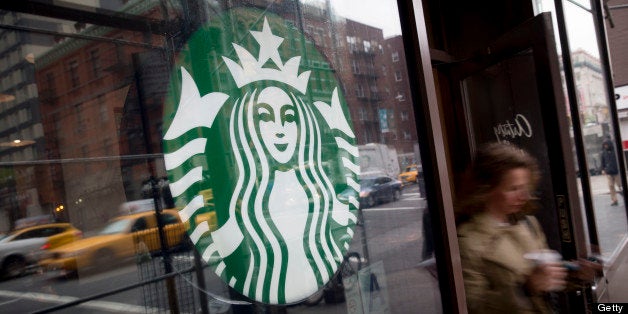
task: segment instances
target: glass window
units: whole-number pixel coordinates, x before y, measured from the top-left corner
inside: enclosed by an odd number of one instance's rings
[[[358,84],[356,87],[356,96],[359,98],[363,98],[365,97],[364,88],[361,84]]]
[[[362,121],[366,121],[368,117],[368,113],[366,109],[364,108],[358,108],[358,120]]]
[[[401,71],[395,71],[395,81],[402,81],[402,75]]]
[[[101,68],[100,54],[99,50],[96,49],[89,52],[89,63],[91,64],[92,70],[92,75],[95,79],[96,78],[100,76]]]
[[[51,73],[46,73],[45,76],[46,82],[46,86],[44,87],[40,87],[43,89],[47,89],[47,92],[53,93],[54,95],[55,91],[55,80],[54,75],[51,71]]]
[[[576,169],[579,176],[588,175],[591,183],[591,195],[597,228],[597,233],[600,251],[605,258],[611,258],[624,240],[628,232],[628,221],[624,210],[612,210],[616,206],[624,206],[623,198],[619,196],[621,185],[619,178],[616,169],[618,158],[624,158],[623,147],[615,147],[614,131],[616,127],[612,122],[604,70],[601,63],[598,37],[595,28],[595,24],[590,1],[584,0],[563,0],[562,4],[564,9],[565,21],[577,97],[576,101],[578,109],[585,151],[585,157],[588,169]],[[537,12],[550,11],[555,11],[553,1],[537,0],[535,4]],[[561,54],[558,29],[555,29],[558,53]],[[557,22],[553,13],[555,26]]]
[[[24,232],[16,236],[14,239],[17,240],[29,239],[34,238],[43,237],[44,235],[43,229],[34,229],[36,230],[32,230]]]
[[[74,60],[69,62],[68,67],[68,72],[70,77],[71,85],[72,87],[76,87],[80,84],[79,73],[78,71],[79,69],[78,61]]]
[[[134,232],[136,232],[144,230],[148,228],[148,225],[145,219],[143,218],[138,218],[133,224],[131,231]]]
[[[352,61],[351,65],[352,63],[352,69],[354,74],[359,74],[360,72],[359,64],[357,60],[352,60],[351,63]]]
[[[72,4],[71,9],[87,11],[85,23],[76,23],[63,2],[55,2],[57,18],[14,12],[16,30],[2,30],[18,41],[15,47],[0,46],[0,56],[7,67],[26,66],[2,77],[2,94],[16,94],[14,87],[32,84],[37,93],[0,104],[2,140],[0,147],[0,217],[0,232],[8,233],[20,218],[48,215],[81,231],[83,239],[70,238],[37,262],[46,272],[1,283],[0,289],[42,293],[42,284],[56,292],[55,300],[74,300],[83,296],[84,284],[90,284],[90,296],[176,272],[176,276],[99,299],[108,302],[74,305],[64,311],[104,311],[128,307],[140,312],[197,312],[207,304],[211,313],[225,312],[356,313],[442,312],[427,202],[421,178],[399,177],[402,168],[421,164],[419,144],[405,134],[416,134],[416,124],[398,122],[397,111],[411,117],[420,105],[409,90],[394,81],[408,75],[396,1],[373,1],[358,11],[350,1],[258,1],[169,1],[119,0]],[[163,214],[165,242],[154,232],[154,211]],[[24,312],[42,310],[52,305],[27,297]],[[195,249],[203,263],[202,276],[194,271]],[[13,136],[37,136],[29,142],[12,143]],[[367,184],[374,177],[382,177],[377,187]],[[61,274],[68,280],[46,280]],[[1,304],[0,312],[14,310]],[[133,234],[129,230],[151,229]]]
[[[606,83],[604,79],[600,56],[599,44],[591,11],[588,1],[563,1],[572,60],[572,67],[576,76],[577,101],[580,112],[587,161],[592,188],[592,195],[601,254],[609,259],[622,243],[628,231],[628,222],[625,211],[612,211],[613,206],[625,206],[623,198],[618,195],[621,188],[620,175],[618,167],[618,158],[621,157],[622,148],[614,146],[614,131],[617,126],[612,123]]]

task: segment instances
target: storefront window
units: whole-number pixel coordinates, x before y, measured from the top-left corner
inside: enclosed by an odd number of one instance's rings
[[[1,254],[4,280],[0,282],[0,297],[19,300],[0,303],[0,310],[27,312],[46,310],[88,296],[103,295],[71,307],[78,311],[125,309],[134,312],[251,312],[256,308],[279,309],[294,313],[339,313],[442,311],[432,234],[414,113],[419,104],[411,96],[405,59],[396,1],[372,1],[357,8],[342,1],[112,1],[96,9],[82,5],[52,10],[33,9],[32,14],[0,11],[0,37],[13,38],[0,44],[0,59],[5,65],[0,72],[0,170],[0,232],[7,235],[0,244],[20,248],[14,255]],[[15,245],[13,232],[52,226],[50,233]]]

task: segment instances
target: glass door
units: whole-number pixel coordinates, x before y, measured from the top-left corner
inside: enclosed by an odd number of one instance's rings
[[[453,110],[459,126],[457,137],[467,139],[466,147],[457,148],[462,156],[471,156],[480,144],[490,142],[510,142],[529,151],[538,161],[542,176],[536,195],[540,208],[535,214],[543,226],[550,248],[560,251],[565,260],[571,260],[587,254],[583,220],[579,206],[576,176],[569,132],[568,115],[563,96],[558,62],[552,32],[551,15],[541,14],[514,29],[494,42],[474,58],[448,66],[456,92]],[[560,307],[578,311],[577,307],[569,304],[582,304],[581,296],[569,295],[561,295]]]

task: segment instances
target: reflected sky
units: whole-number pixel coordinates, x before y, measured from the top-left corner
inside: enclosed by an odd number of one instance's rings
[[[568,33],[571,51],[575,51],[580,49],[584,50],[593,56],[599,59],[599,50],[597,47],[597,37],[594,26],[593,15],[588,11],[568,1],[564,1],[564,6],[566,18],[567,31]]]
[[[355,5],[356,2],[349,0],[332,0],[331,4],[336,14],[340,16],[372,26],[382,29],[385,38],[401,34],[401,28],[399,19],[397,18],[398,14],[397,3],[395,0],[361,0],[359,5]],[[315,2],[321,0],[307,0],[304,2]]]
[[[583,8],[590,8],[589,2],[584,0],[579,0],[577,5],[570,1],[563,1],[566,19],[566,23],[571,52],[580,49],[584,50],[593,56],[599,58],[599,50],[597,47],[597,42],[592,13]],[[537,0],[535,3],[535,13],[548,12],[552,12],[552,16],[557,45],[560,45],[560,40],[558,37],[557,23],[554,4],[554,0]]]

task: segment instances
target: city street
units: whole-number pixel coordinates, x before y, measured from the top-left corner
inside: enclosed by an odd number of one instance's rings
[[[102,292],[106,289],[113,289],[137,281],[137,267],[133,265],[121,268],[116,270],[86,278],[81,278],[73,280],[56,279],[43,274],[35,273],[23,277],[1,282],[0,287],[0,313],[27,313],[73,301],[78,298],[85,297]],[[90,302],[81,306],[58,312],[65,313],[88,312],[93,313],[108,313],[124,311],[130,313],[145,313],[146,311],[143,306],[139,306],[141,290],[136,289],[132,291],[112,296],[102,300]]]
[[[426,203],[419,193],[415,184],[404,187],[400,200],[363,209],[363,221],[354,228],[355,236],[348,252],[357,252],[362,258],[363,268],[381,262],[385,270],[385,276],[377,277],[381,294],[385,298],[391,313],[407,313],[420,308],[429,313],[440,312],[440,297],[437,282],[427,269],[421,266],[421,252],[423,247],[422,216]],[[35,273],[19,278],[0,282],[0,313],[25,313],[39,310],[128,285],[150,278],[150,274],[160,274],[159,260],[153,260],[152,264],[130,265],[105,273],[88,276],[80,276],[76,279],[59,279],[46,274]],[[160,282],[161,288],[141,287],[63,310],[57,313],[77,313],[81,312],[98,313],[135,313],[162,312],[167,305],[163,286]],[[596,176],[591,179],[599,238],[604,257],[608,258],[626,234],[626,215],[621,197],[619,206],[611,206],[605,176]],[[294,305],[287,308],[288,313],[347,313],[347,301],[327,302],[322,300],[316,305]],[[199,310],[198,292],[192,285],[195,281],[194,277],[188,275],[190,282],[178,279],[177,286],[180,301],[190,297],[181,312],[193,313]],[[205,269],[207,291],[227,298],[227,289],[210,270]],[[173,257],[178,271],[185,269],[193,263],[189,253]],[[222,303],[213,301],[211,313],[219,313],[230,309]]]
[[[35,273],[16,279],[0,282],[0,313],[27,313],[41,310],[113,290],[147,280],[163,274],[162,263],[158,257],[141,263],[123,266],[103,273],[83,276],[79,274],[78,278],[68,279],[59,277],[54,273]],[[55,313],[166,313],[168,302],[164,280],[158,283],[148,285],[84,303],[80,305],[57,311]],[[178,301],[181,313],[196,313],[199,307],[198,291],[192,286],[196,284],[194,277],[187,273],[182,276],[177,276],[175,281]],[[172,256],[174,272],[183,272],[194,264],[191,254],[182,253]],[[211,275],[211,270],[207,267],[205,271],[207,290],[211,293],[219,295],[226,295],[226,289],[221,285],[216,277]]]
[[[382,204],[363,210],[363,223],[354,228],[355,236],[349,251],[360,253],[365,266],[382,261],[386,276],[378,279],[381,290],[385,292],[391,312],[407,312],[418,306],[427,309],[440,307],[439,293],[435,279],[424,269],[416,266],[421,260],[423,240],[421,219],[426,200],[420,197],[416,184],[404,188],[401,198],[395,202]],[[80,276],[76,279],[59,279],[47,274],[34,273],[23,277],[0,282],[0,313],[28,313],[122,287],[147,279],[150,272],[159,272],[159,263],[154,264],[130,265],[104,273],[88,276]],[[132,290],[85,303],[79,306],[59,311],[57,313],[77,313],[81,312],[98,313],[142,313],[163,311],[160,307],[167,305],[167,300],[156,300],[155,288],[140,287]],[[317,306],[294,305],[287,309],[292,313],[346,313],[346,302],[330,304],[321,301]],[[194,298],[182,312],[194,312],[198,307],[198,293],[187,281],[177,280],[180,298]],[[227,291],[225,287],[207,268],[205,272],[207,289],[212,293],[226,297]],[[191,258],[185,255],[173,257],[179,270],[189,267],[192,262]],[[212,313],[218,313],[227,309],[218,302],[211,302]],[[367,238],[368,246],[364,246],[362,238]]]

